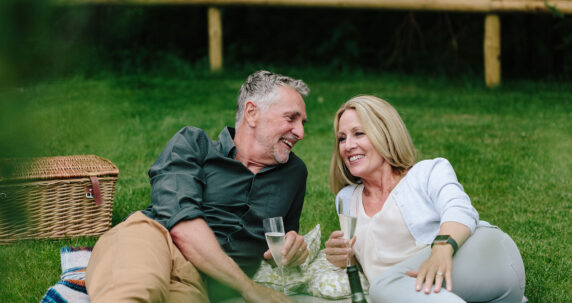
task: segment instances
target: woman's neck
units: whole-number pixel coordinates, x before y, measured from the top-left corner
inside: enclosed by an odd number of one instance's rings
[[[395,172],[389,164],[384,163],[376,175],[371,178],[362,178],[362,182],[364,186],[362,201],[364,209],[368,215],[372,215],[380,211],[394,188],[395,188],[404,175],[400,173]]]

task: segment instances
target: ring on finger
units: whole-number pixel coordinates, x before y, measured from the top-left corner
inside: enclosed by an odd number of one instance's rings
[[[436,274],[439,276],[443,276],[444,275],[443,272],[437,272]]]

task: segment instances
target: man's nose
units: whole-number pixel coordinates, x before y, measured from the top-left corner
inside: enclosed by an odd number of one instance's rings
[[[292,131],[292,133],[299,139],[297,140],[301,140],[303,139],[305,135],[304,129],[304,125],[301,121],[297,123],[296,123],[294,128]]]

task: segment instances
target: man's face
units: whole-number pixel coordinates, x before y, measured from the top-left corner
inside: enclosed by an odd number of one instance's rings
[[[261,112],[259,121],[256,132],[256,143],[260,144],[264,153],[263,158],[273,163],[285,163],[288,161],[290,152],[295,143],[304,138],[304,124],[307,120],[304,101],[299,93],[292,88],[279,86],[278,91],[279,101],[273,104],[265,111]]]

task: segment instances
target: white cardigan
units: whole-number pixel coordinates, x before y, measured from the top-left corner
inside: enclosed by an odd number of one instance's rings
[[[465,224],[473,233],[477,225],[490,226],[486,221],[479,221],[479,216],[476,210],[472,205],[470,199],[457,179],[456,175],[449,161],[443,158],[437,158],[432,160],[423,160],[411,167],[405,176],[391,192],[400,210],[407,227],[417,242],[424,244],[430,244],[438,234],[442,223],[452,221]],[[338,192],[336,199],[340,196],[344,198],[345,208],[356,202],[350,200],[357,184],[353,184],[345,187]]]

